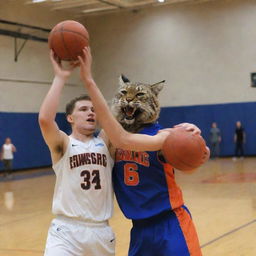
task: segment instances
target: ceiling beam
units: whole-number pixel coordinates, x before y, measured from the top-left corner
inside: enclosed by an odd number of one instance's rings
[[[74,2],[76,1],[62,2],[58,2],[54,3],[54,7],[50,9],[53,10],[58,10],[72,8],[81,7],[97,3],[95,0],[88,1],[80,0],[82,1],[78,1]]]
[[[29,25],[21,23],[14,22],[1,19],[0,18],[0,23],[8,25],[12,25],[16,27],[20,27],[19,28],[23,27],[35,30],[38,30],[48,33],[52,30],[36,26]]]
[[[156,1],[158,0],[151,0],[137,1],[132,1],[128,3],[123,0],[98,0],[99,2],[103,2],[107,4],[116,6],[120,8],[128,8],[141,7],[154,4],[162,4]],[[181,0],[177,0],[179,1]],[[170,1],[169,2],[170,4]]]
[[[123,2],[124,1],[118,0],[98,0],[98,2],[113,6],[120,8],[126,8],[127,6],[128,5]]]
[[[107,7],[100,7],[92,9],[83,10],[82,13],[90,13],[103,11],[114,10],[118,8],[114,6],[109,6]]]
[[[17,38],[21,38],[27,40],[31,40],[43,42],[48,42],[48,38],[45,38],[37,36],[31,35],[33,34],[24,33],[13,31],[2,29],[0,29],[0,35],[3,35],[12,37]]]
[[[62,0],[60,1],[46,0],[40,4],[50,7],[51,11],[60,10],[65,10],[69,9],[79,15],[82,13],[95,13],[104,11],[114,11],[128,9],[132,10],[133,9],[140,9],[144,7],[149,7],[165,5],[178,4],[193,4],[211,1],[215,0],[165,0],[165,2],[161,3],[156,0]],[[37,4],[31,1],[33,0],[23,0],[27,4]],[[17,0],[11,0],[16,2]],[[41,3],[36,3],[39,4]]]

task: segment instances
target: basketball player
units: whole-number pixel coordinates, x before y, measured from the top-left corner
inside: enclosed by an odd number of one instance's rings
[[[39,123],[44,139],[48,146],[51,154],[53,169],[56,175],[56,181],[52,207],[53,214],[57,216],[52,222],[48,232],[45,252],[44,256],[67,256],[71,255],[82,256],[86,255],[95,256],[111,256],[115,255],[115,236],[108,224],[108,219],[112,216],[113,206],[113,202],[112,179],[111,174],[113,165],[113,161],[106,144],[103,138],[94,136],[96,125],[96,115],[91,101],[89,97],[85,95],[74,99],[66,105],[66,111],[67,121],[71,124],[72,132],[70,136],[60,130],[55,120],[57,109],[59,103],[62,90],[75,65],[71,66],[68,70],[63,69],[60,62],[56,61],[53,53],[51,52],[50,57],[55,74],[53,82],[41,106],[39,114]]]
[[[62,68],[61,63],[57,61],[51,50],[50,57],[55,74],[53,82],[41,106],[39,114],[39,123],[44,139],[48,146],[51,154],[53,169],[56,175],[56,181],[52,209],[53,213],[57,217],[53,220],[49,230],[46,245],[45,256],[67,256],[71,255],[82,256],[103,256],[114,255],[115,239],[114,235],[111,229],[108,225],[108,219],[112,216],[113,202],[112,175],[113,160],[109,151],[111,145],[108,140],[103,131],[98,137],[94,136],[96,125],[96,115],[91,101],[88,96],[84,96],[73,99],[66,107],[66,112],[67,120],[71,125],[72,131],[70,136],[60,130],[55,120],[58,105],[63,87],[76,65],[75,63],[68,69]],[[153,136],[132,134],[125,132],[125,139],[114,141],[114,145],[117,147],[135,150],[158,150],[168,134],[166,131]]]
[[[138,145],[135,145],[136,151],[131,151],[136,143],[131,138],[131,134],[125,131],[112,115],[102,95],[93,79],[91,72],[91,65],[92,59],[89,48],[84,48],[84,55],[79,58],[81,68],[80,75],[91,98],[100,123],[110,140],[117,149],[113,177],[115,193],[120,207],[126,217],[133,220],[133,224],[129,252],[129,256],[202,256],[196,231],[190,214],[188,210],[184,205],[182,193],[175,181],[173,167],[167,164],[158,152],[162,149],[163,138],[159,139],[151,140],[144,137],[145,144],[147,144],[147,151]],[[145,128],[142,132],[143,134],[132,134],[139,138],[143,138],[142,136],[156,137],[155,134],[162,134],[166,135],[166,131],[160,129],[157,125],[154,124]],[[200,133],[200,131],[196,126],[186,123],[179,125],[194,133]],[[202,161],[203,164],[209,157],[209,150],[207,147],[207,153]],[[120,139],[122,142],[121,146],[117,144]]]

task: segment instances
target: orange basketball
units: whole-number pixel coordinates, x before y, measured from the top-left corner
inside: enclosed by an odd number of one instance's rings
[[[89,45],[89,36],[88,32],[84,26],[78,22],[71,20],[67,20],[57,24],[51,31],[48,38],[48,42],[49,46],[61,60],[65,60],[68,61],[73,60],[77,60],[78,55],[82,55],[82,51],[84,47]]]
[[[175,128],[171,130],[170,129],[170,133],[166,139],[163,145],[162,151],[165,158],[167,162],[171,164],[176,169],[184,171],[189,171],[195,169],[201,165],[208,154],[207,153],[206,145],[204,139],[198,134],[194,135],[191,131],[187,131],[183,128]]]

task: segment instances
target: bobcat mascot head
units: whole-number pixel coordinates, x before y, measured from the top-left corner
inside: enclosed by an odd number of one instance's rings
[[[116,118],[123,127],[128,131],[133,132],[137,132],[146,125],[156,122],[159,116],[160,111],[160,107],[158,97],[159,92],[162,90],[165,80],[154,84],[147,84],[139,82],[130,82],[130,80],[123,75],[120,75],[119,82],[120,86],[118,91],[113,100],[112,109]]]

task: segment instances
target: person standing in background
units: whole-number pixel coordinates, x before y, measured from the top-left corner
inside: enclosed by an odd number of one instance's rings
[[[1,160],[3,161],[4,169],[4,176],[8,176],[11,175],[12,170],[12,166],[14,157],[13,153],[16,152],[16,148],[12,143],[11,139],[8,136],[5,140],[5,142],[2,147],[1,152]]]
[[[211,158],[213,159],[217,157],[219,157],[220,152],[220,148],[221,136],[220,130],[217,126],[217,123],[215,122],[213,122],[210,131],[210,136],[211,152]]]
[[[244,147],[246,136],[244,129],[240,121],[237,121],[236,123],[236,127],[234,136],[235,148],[235,158],[234,156],[233,160],[236,160],[237,157],[239,157],[243,158],[244,156]]]

